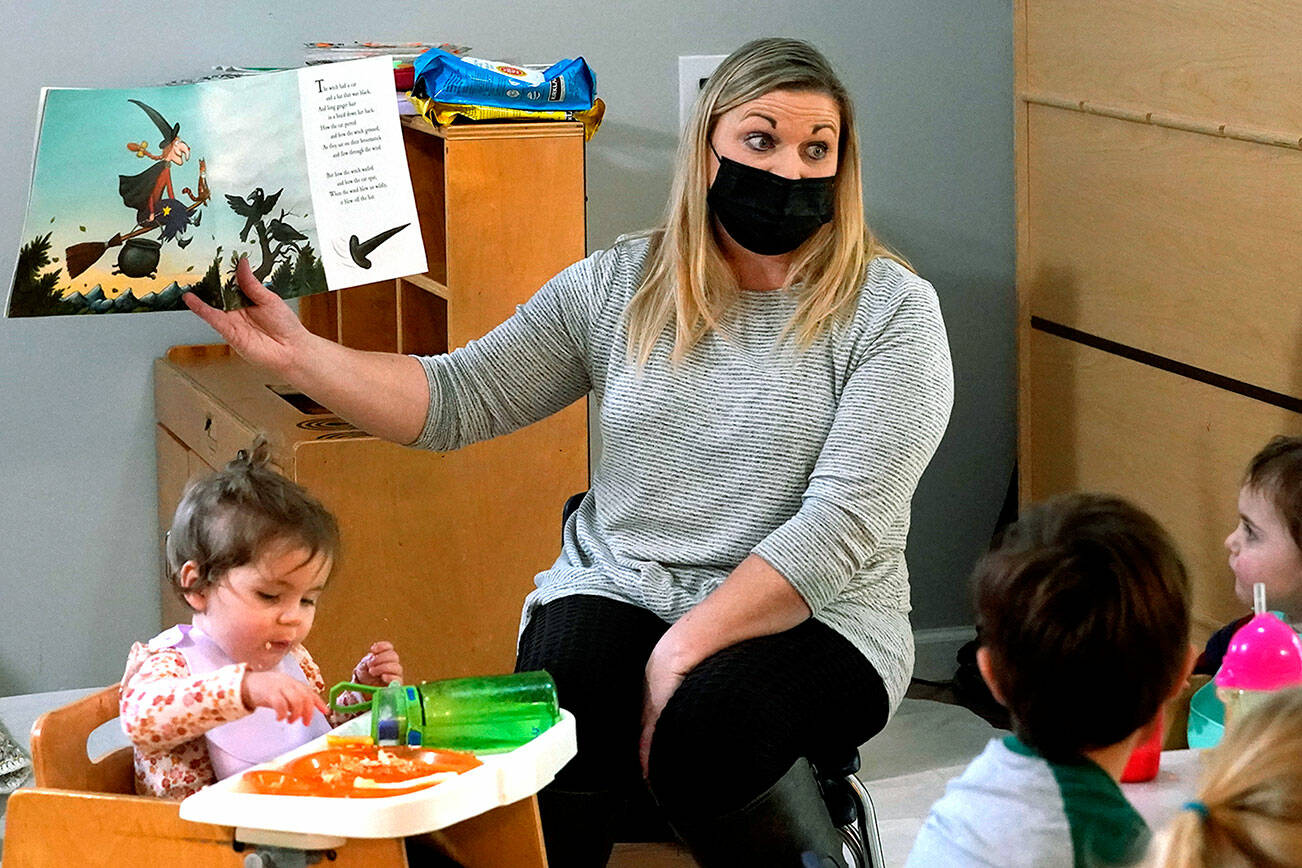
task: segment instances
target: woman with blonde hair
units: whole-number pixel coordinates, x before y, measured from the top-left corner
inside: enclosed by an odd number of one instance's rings
[[[565,524],[562,551],[526,600],[516,666],[549,671],[578,723],[579,753],[540,795],[545,840],[553,865],[604,865],[626,804],[650,792],[701,865],[846,864],[809,762],[849,753],[880,730],[906,691],[913,660],[905,550],[912,494],[946,427],[952,399],[950,356],[935,291],[874,240],[864,223],[858,143],[850,97],[821,53],[796,39],[760,39],[739,48],[709,77],[684,135],[664,226],[617,242],[562,271],[496,330],[450,354],[425,358],[357,352],[307,333],[280,300],[240,269],[241,287],[255,305],[228,314],[186,301],[243,355],[373,434],[420,448],[448,450],[520,428],[592,392],[599,403],[602,452],[586,496]]]
[[[1302,689],[1290,689],[1269,698],[1231,726],[1220,746],[1207,753],[1196,799],[1190,801],[1154,844],[1149,865],[1165,868],[1297,868],[1302,865]]]

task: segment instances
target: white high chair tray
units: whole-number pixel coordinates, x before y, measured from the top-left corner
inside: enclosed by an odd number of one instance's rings
[[[484,764],[424,790],[389,797],[356,799],[256,794],[236,791],[239,774],[206,787],[182,801],[179,815],[185,820],[257,830],[349,838],[390,838],[411,836],[441,829],[492,809],[512,803],[540,791],[577,752],[574,716],[562,709],[562,720],[525,745],[506,753],[479,756]],[[325,735],[256,768],[273,768],[292,758],[327,748]],[[336,727],[332,735],[370,735],[369,712]]]

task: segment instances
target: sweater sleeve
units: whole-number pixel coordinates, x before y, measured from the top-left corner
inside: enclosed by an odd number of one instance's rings
[[[246,664],[232,664],[203,675],[191,675],[183,654],[171,648],[151,652],[145,645],[137,643],[132,649],[120,699],[120,720],[123,731],[137,748],[151,752],[168,750],[193,739],[222,724],[243,718],[251,713],[243,704],[241,686],[246,669]]]
[[[620,254],[614,249],[598,252],[566,268],[547,283],[503,323],[483,337],[445,355],[418,357],[429,381],[430,399],[424,428],[412,447],[447,451],[517,430],[560,410],[584,396],[591,388],[589,361],[589,329],[604,297],[608,294]]]
[[[945,432],[953,399],[953,377],[947,338],[934,292],[926,282],[910,275],[903,282],[904,291],[883,325],[856,349],[855,362],[840,397],[830,431],[816,461],[798,511],[757,544],[752,551],[780,572],[798,591],[815,614],[834,600],[875,553],[890,527],[906,515],[914,490]]]

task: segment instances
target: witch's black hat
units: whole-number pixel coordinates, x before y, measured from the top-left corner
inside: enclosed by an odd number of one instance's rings
[[[136,99],[128,99],[143,109],[157,127],[164,138],[159,144],[160,149],[164,148],[179,136],[179,124],[169,124],[161,114],[154,108]]]
[[[409,223],[383,231],[366,241],[359,241],[357,234],[349,237],[349,252],[354,262],[364,268],[371,268],[371,263],[368,257],[379,245],[409,225]]]

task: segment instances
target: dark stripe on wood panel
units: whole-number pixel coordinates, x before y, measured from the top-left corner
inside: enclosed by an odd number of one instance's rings
[[[1267,389],[1239,380],[1228,377],[1094,335],[1036,316],[1031,316],[1031,328],[1190,379],[1194,380],[1296,413],[1302,413],[1302,399]]]

